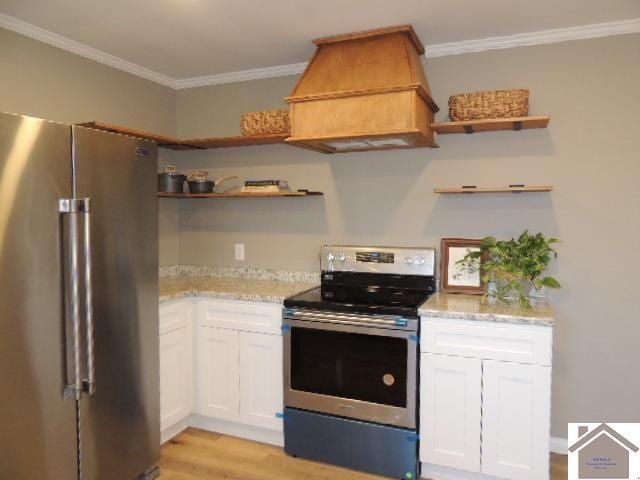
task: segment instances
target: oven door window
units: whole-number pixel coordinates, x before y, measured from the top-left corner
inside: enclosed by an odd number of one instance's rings
[[[406,383],[407,377],[408,339],[392,337],[294,327],[291,330],[291,389],[399,407],[406,407],[407,399]]]

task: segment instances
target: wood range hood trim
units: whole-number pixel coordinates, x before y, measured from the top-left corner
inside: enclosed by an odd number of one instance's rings
[[[297,83],[291,95],[284,100],[290,104],[292,132],[285,142],[301,147],[326,153],[402,148],[437,147],[431,123],[438,108],[431,96],[429,85],[420,58],[425,51],[411,25],[403,25],[318,39],[313,42],[318,47],[305,71]],[[350,142],[360,140],[358,144]]]

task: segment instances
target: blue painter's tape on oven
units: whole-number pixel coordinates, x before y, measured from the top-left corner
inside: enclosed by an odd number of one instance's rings
[[[289,333],[291,330],[291,326],[289,325],[282,325],[281,329],[283,333]]]
[[[416,335],[410,335],[409,338],[409,340],[413,341],[418,344],[420,343],[420,338]]]
[[[417,479],[419,475],[419,467],[416,441],[406,441],[419,436],[415,430],[332,416],[285,406],[285,416],[289,418],[284,424],[285,452],[290,455],[369,472],[398,479]]]
[[[278,418],[282,419],[284,422],[288,422],[290,421],[290,417],[284,412],[277,412],[276,414],[275,412],[275,417]]]
[[[405,319],[398,319],[395,321],[395,325],[398,326],[406,327],[408,323],[409,322]]]
[[[413,435],[410,435],[406,437],[406,440],[410,442],[417,442],[420,440],[420,436],[417,434]]]
[[[290,308],[286,308],[285,311],[285,315],[288,316],[292,316],[294,314],[294,310]]]

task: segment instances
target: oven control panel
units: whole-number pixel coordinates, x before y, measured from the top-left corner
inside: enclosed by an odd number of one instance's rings
[[[342,271],[359,272],[435,276],[435,248],[382,247],[368,247],[337,245],[326,245],[321,248],[321,271]]]

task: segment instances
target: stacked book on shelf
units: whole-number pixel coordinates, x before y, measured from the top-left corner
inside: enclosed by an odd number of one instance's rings
[[[244,186],[241,191],[241,193],[269,193],[286,192],[291,191],[287,181],[281,180],[275,180],[269,179],[267,180],[248,180],[244,182]]]

